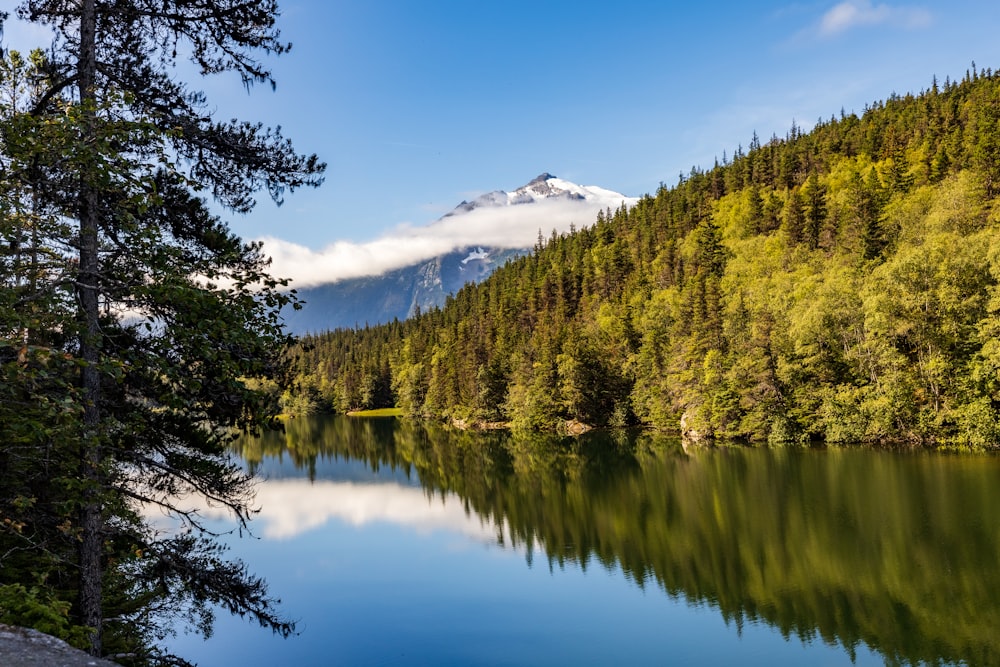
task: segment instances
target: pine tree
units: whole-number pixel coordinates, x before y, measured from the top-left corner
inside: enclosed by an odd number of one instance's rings
[[[791,190],[785,203],[783,215],[783,227],[788,237],[790,243],[794,244],[803,242],[806,238],[806,224],[805,203],[801,188],[796,187]]]
[[[63,456],[74,456],[82,485],[70,499],[79,508],[73,522],[80,546],[72,567],[78,574],[73,602],[76,623],[91,628],[89,651],[102,654],[108,629],[117,636],[157,631],[149,607],[190,609],[189,619],[209,631],[212,603],[251,617],[277,632],[289,633],[292,626],[277,615],[263,583],[248,574],[243,564],[220,561],[215,542],[198,537],[199,519],[175,503],[184,493],[200,494],[229,507],[242,522],[247,520],[253,480],[227,458],[225,447],[233,428],[259,429],[276,408],[270,395],[244,380],[276,372],[286,339],[277,312],[291,298],[279,291],[284,283],[269,276],[259,246],[241,242],[210,212],[198,192],[209,192],[224,208],[245,213],[255,205],[255,193],[263,188],[279,203],[285,191],[320,183],[323,166],[314,156],[299,156],[279,133],[251,123],[213,121],[204,97],[172,77],[178,54],[186,52],[204,74],[235,71],[247,85],[274,82],[255,54],[279,54],[288,50],[274,26],[277,3],[230,0],[209,3],[42,0],[24,0],[17,10],[22,19],[52,27],[56,34],[44,87],[32,109],[12,119],[32,140],[3,146],[9,158],[44,172],[47,186],[17,170],[5,173],[42,207],[78,223],[72,238],[53,231],[46,239],[48,248],[74,248],[76,259],[65,276],[51,276],[48,288],[76,310],[49,330],[61,332],[60,352],[79,369],[71,404],[80,413],[79,428],[61,442]],[[196,530],[194,534],[160,537],[147,528],[136,511],[138,501],[162,506]],[[126,570],[133,599],[110,620],[107,613]],[[108,543],[140,556],[107,558]],[[55,141],[38,141],[51,125],[62,129]],[[42,400],[33,387],[26,387],[27,397]]]
[[[826,223],[827,214],[826,193],[826,187],[820,183],[815,172],[810,175],[802,189],[804,204],[804,239],[811,250],[819,246],[820,234]]]
[[[889,241],[882,219],[882,188],[875,170],[871,169],[864,178],[856,174],[852,184],[853,206],[855,218],[859,227],[862,246],[862,257],[867,260],[879,258]]]

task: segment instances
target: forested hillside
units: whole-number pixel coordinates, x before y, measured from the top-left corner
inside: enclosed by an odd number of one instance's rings
[[[840,112],[806,133],[794,125],[786,136],[752,141],[706,171],[699,167],[630,208],[605,212],[589,227],[540,240],[533,254],[506,265],[484,283],[462,289],[446,306],[403,323],[307,337],[294,350],[298,393],[284,397],[290,411],[345,410],[397,404],[408,414],[473,422],[509,421],[514,428],[549,429],[571,420],[599,426],[641,424],[702,436],[777,441],[952,443],[982,449],[1000,444],[1000,290],[1000,210],[1000,74],[972,69],[960,82],[937,81],[918,95],[893,96],[857,114]]]

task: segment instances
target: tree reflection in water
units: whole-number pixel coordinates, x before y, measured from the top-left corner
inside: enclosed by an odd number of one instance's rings
[[[429,495],[456,494],[467,508],[496,530],[498,542],[525,550],[530,563],[542,555],[553,568],[569,563],[618,567],[640,588],[656,586],[671,596],[715,607],[729,623],[766,622],[787,636],[840,644],[850,652],[865,643],[891,664],[1000,664],[1000,458],[846,449],[821,450],[726,448],[685,450],[677,440],[655,435],[593,433],[577,438],[465,432],[396,419],[292,419],[284,432],[240,441],[238,451],[253,467],[267,457],[284,457],[315,479],[325,460],[361,461],[370,471],[388,470],[411,479]]]

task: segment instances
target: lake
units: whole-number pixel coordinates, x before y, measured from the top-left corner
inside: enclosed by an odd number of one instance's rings
[[[255,539],[231,538],[232,552],[268,581],[287,615],[297,620],[300,635],[284,640],[221,612],[212,639],[182,634],[171,644],[175,651],[205,667],[296,665],[765,665],[1000,664],[1000,457],[846,449],[684,448],[678,440],[647,434],[593,433],[577,438],[460,432],[405,420],[329,417],[291,420],[286,431],[240,442],[239,455],[266,480],[259,486]]]

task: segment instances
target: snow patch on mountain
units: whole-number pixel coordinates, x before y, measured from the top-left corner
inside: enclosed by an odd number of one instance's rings
[[[468,256],[461,261],[463,265],[470,263],[468,262],[477,260],[484,261],[488,261],[489,253],[480,247],[478,247],[474,250],[469,252]]]

